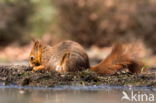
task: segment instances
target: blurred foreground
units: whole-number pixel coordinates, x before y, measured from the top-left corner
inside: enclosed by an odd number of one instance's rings
[[[156,95],[156,91],[152,89],[138,88],[137,89],[133,88],[126,88],[120,87],[122,88],[112,87],[104,87],[100,86],[102,87],[66,87],[62,88],[60,87],[51,89],[35,88],[6,88],[0,87],[0,102],[3,103],[25,103],[81,103],[104,103],[120,103],[122,102],[127,103],[131,103],[127,100],[122,101],[121,99],[123,95],[122,92],[124,91],[129,94],[131,94],[132,91],[134,91],[134,93],[144,93],[149,95],[150,94]],[[145,102],[140,102],[143,103],[147,103],[149,102],[143,101]],[[155,102],[151,102],[149,103],[154,103]],[[7,98],[8,96],[9,98],[9,99]]]

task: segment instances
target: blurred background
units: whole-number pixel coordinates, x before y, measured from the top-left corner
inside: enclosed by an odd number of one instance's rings
[[[32,39],[39,39],[48,44],[53,45],[56,43],[65,39],[70,39],[78,42],[84,46],[87,50],[88,54],[90,58],[102,58],[102,59],[108,55],[111,49],[110,46],[116,42],[131,43],[136,43],[139,49],[138,54],[145,59],[143,60],[151,64],[149,65],[154,65],[156,61],[156,45],[156,0],[0,0],[0,62],[8,62],[25,60],[27,59],[32,46]]]

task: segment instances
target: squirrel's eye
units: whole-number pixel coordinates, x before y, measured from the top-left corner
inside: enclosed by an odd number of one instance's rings
[[[31,55],[30,60],[34,60],[34,56],[32,56]]]

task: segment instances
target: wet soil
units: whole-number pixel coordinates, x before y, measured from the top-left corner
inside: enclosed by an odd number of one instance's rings
[[[156,73],[139,74],[139,75],[126,72],[122,73],[118,73],[114,75],[99,75],[94,72],[87,70],[79,72],[73,73],[60,74],[54,71],[49,71],[51,72],[46,71],[42,71],[32,72],[30,68],[28,66],[24,65],[0,65],[0,83],[2,83],[5,85],[10,85],[27,86],[32,86],[51,87],[60,86],[64,85],[75,86],[87,86],[102,85],[121,86],[141,86],[152,87],[156,87]]]

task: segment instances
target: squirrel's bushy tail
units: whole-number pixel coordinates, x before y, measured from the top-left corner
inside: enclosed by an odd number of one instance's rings
[[[141,61],[137,60],[137,58],[135,50],[132,49],[134,49],[134,45],[128,45],[116,44],[112,50],[112,51],[109,56],[100,63],[92,67],[91,66],[91,70],[92,70],[99,74],[114,74],[118,71],[125,68],[129,68],[127,69],[132,73],[141,73],[144,66],[144,65]]]

